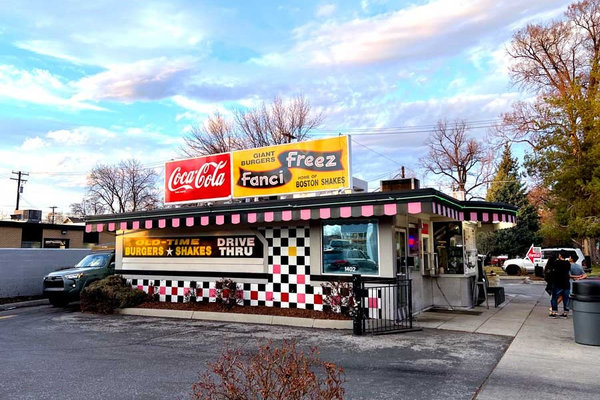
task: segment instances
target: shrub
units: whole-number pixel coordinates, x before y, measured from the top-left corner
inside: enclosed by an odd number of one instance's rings
[[[341,281],[331,281],[321,285],[323,292],[323,301],[324,309],[328,309],[336,313],[340,313],[353,317],[356,313],[358,304],[356,303],[353,290],[352,283]]]
[[[243,304],[243,290],[239,290],[236,282],[231,279],[222,278],[221,280],[216,281],[215,285],[216,293],[216,302],[222,304],[227,310],[239,304]]]
[[[216,399],[251,399],[278,400],[289,399],[293,400],[312,399],[338,400],[344,398],[345,390],[342,386],[345,381],[344,370],[333,363],[320,361],[316,347],[307,352],[297,350],[295,341],[283,341],[281,347],[274,346],[272,341],[259,345],[257,354],[244,354],[238,349],[227,348],[215,362],[208,364],[209,370],[200,376],[199,381],[193,385],[193,399],[209,400]]]
[[[118,308],[134,307],[144,302],[149,300],[149,296],[144,292],[138,289],[133,289],[118,275],[112,275],[102,280],[92,283],[81,292],[81,311],[97,312],[107,314],[113,313]]]

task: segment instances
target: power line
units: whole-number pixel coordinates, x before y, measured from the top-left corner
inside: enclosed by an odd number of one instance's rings
[[[350,128],[342,129],[341,131],[352,136],[401,135],[412,135],[428,133],[432,133],[439,126],[436,124],[423,124],[425,125],[401,126],[377,127]],[[467,129],[484,129],[496,127],[502,123],[502,119],[484,119],[482,120],[464,121]],[[64,176],[81,176],[89,174],[89,171],[31,171],[32,174],[47,176],[49,175]],[[323,129],[314,131],[314,135],[340,135],[340,128],[335,129]],[[156,161],[142,165],[143,169],[156,169],[164,166],[167,161]],[[357,142],[354,142],[399,165],[397,162]]]
[[[367,146],[355,141],[354,139],[351,139],[353,143],[355,143],[363,147],[368,150],[369,150],[378,155],[387,159],[400,166],[402,166],[401,164],[394,160],[372,149],[368,147]]]

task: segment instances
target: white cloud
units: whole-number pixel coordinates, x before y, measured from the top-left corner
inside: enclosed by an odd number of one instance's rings
[[[103,108],[93,105],[85,103],[71,97],[71,89],[57,77],[46,70],[38,69],[33,69],[29,71],[17,68],[12,65],[0,65],[0,98],[7,98],[35,104],[47,105],[82,110],[104,110]]]
[[[84,194],[87,174],[96,163],[113,164],[125,159],[134,158],[140,160],[143,165],[156,167],[159,172],[162,163],[176,156],[178,148],[182,141],[179,133],[169,135],[149,126],[113,127],[109,129],[92,126],[81,126],[70,129],[56,130],[24,140],[20,146],[12,148],[0,147],[0,171],[22,170],[29,173],[24,195],[28,203],[35,207],[42,209],[54,204],[66,212],[70,203],[80,201]],[[0,210],[10,212],[14,206],[14,182],[6,179],[0,181]]]
[[[107,100],[129,102],[137,100],[154,100],[168,97],[177,93],[182,87],[190,72],[191,64],[191,59],[180,59],[172,60],[163,57],[155,59],[138,61],[134,63],[109,66],[107,71],[83,78],[72,84],[78,92],[75,98],[81,100],[93,100],[100,101]]]
[[[505,2],[502,7],[497,7],[495,0],[433,0],[425,4],[409,6],[403,9],[361,19],[357,18],[347,21],[330,21],[321,25],[311,22],[294,30],[296,43],[292,50],[282,53],[273,52],[252,60],[260,65],[285,66],[304,65],[321,66],[344,65],[365,65],[377,63],[397,61],[412,62],[444,56],[448,57],[477,44],[482,36],[495,34],[498,29],[505,32],[506,25],[514,21],[514,15],[523,12],[523,2],[515,0]],[[531,13],[548,6],[548,0],[533,0],[528,3]],[[551,0],[558,4],[561,0]]]
[[[15,18],[21,18],[29,30],[31,36],[14,42],[16,46],[26,50],[80,64],[96,65],[105,67],[117,63],[129,63],[159,55],[172,55],[179,50],[193,50],[198,55],[208,50],[201,46],[206,37],[205,27],[208,16],[177,3],[161,3],[145,1],[131,1],[127,2],[113,1],[99,1],[90,3],[76,2],[60,7],[69,11],[68,23],[55,11],[43,6],[35,7],[12,7],[10,11]]]
[[[336,12],[337,8],[337,5],[333,4],[324,4],[317,7],[316,14],[317,17],[328,17],[332,15]]]
[[[80,145],[84,143],[88,140],[88,136],[86,132],[80,131],[78,128],[72,131],[64,129],[63,130],[51,131],[46,136],[56,142],[66,145]]]
[[[48,145],[43,139],[39,137],[34,137],[36,138],[26,138],[21,147],[21,150],[28,151],[32,151],[41,149],[47,146]]]
[[[172,97],[172,101],[179,106],[183,108],[191,111],[196,114],[201,114],[199,115],[205,116],[209,115],[217,111],[224,115],[229,115],[231,112],[220,104],[218,103],[205,103],[190,99],[187,97],[181,95],[177,95]],[[179,119],[190,117],[193,115],[184,113],[180,115]]]

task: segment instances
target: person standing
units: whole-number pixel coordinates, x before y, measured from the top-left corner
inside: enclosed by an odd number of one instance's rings
[[[544,280],[545,280],[547,284],[545,290],[552,297],[553,277],[556,260],[556,256],[550,256],[547,261],[544,270]]]
[[[573,281],[585,279],[587,278],[587,275],[581,265],[575,262],[573,255],[569,255],[570,269],[570,280],[571,282],[570,287],[570,291],[574,290],[573,289]]]
[[[552,294],[551,305],[552,309],[548,317],[555,318],[558,316],[558,301],[559,297],[562,297],[563,308],[563,312],[561,316],[565,318],[568,317],[569,309],[570,279],[570,263],[565,258],[569,256],[562,250],[559,254],[558,259],[554,264],[552,278]]]

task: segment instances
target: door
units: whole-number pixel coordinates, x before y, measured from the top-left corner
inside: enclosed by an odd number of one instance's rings
[[[409,269],[407,266],[407,237],[406,230],[402,229],[395,229],[395,239],[396,265],[396,272],[397,274],[407,278],[409,277]]]

